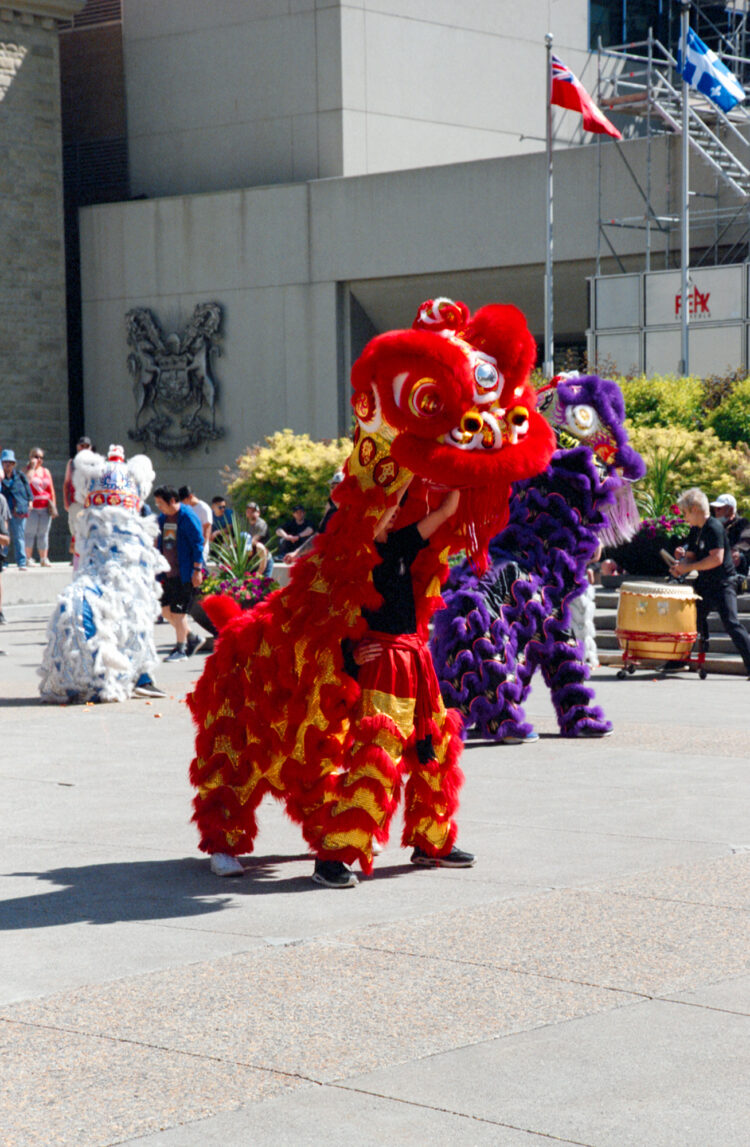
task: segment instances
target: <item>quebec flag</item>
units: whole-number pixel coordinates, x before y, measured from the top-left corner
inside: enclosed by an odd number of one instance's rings
[[[678,70],[686,82],[708,97],[724,111],[728,112],[746,98],[744,89],[734,74],[723,64],[714,51],[710,50],[690,27],[687,33],[686,59],[683,65],[681,49],[678,53]]]

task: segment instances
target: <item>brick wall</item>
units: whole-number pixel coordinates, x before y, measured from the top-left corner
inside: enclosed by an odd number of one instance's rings
[[[67,383],[58,37],[57,25],[52,18],[1,6],[0,0],[0,273],[0,447],[13,447],[20,464],[26,462],[30,447],[42,446],[62,504],[61,483],[69,448]],[[61,557],[67,547],[65,515],[51,527],[53,556]]]

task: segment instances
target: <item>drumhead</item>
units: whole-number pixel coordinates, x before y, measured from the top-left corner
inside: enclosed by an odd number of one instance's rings
[[[661,582],[642,581],[623,582],[620,587],[620,592],[641,596],[667,597],[680,599],[691,598],[695,596],[693,587],[685,584]]]

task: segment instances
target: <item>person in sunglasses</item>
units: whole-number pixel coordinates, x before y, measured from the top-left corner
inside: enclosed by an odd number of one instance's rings
[[[58,517],[58,510],[54,485],[51,473],[44,465],[44,452],[39,446],[30,451],[29,462],[26,468],[26,475],[31,489],[32,499],[25,531],[25,546],[28,565],[34,565],[33,552],[36,544],[40,566],[47,567],[51,565],[49,558],[49,536],[52,519]]]

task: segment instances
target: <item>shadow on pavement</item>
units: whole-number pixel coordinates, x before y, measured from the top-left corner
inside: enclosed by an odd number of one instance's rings
[[[175,860],[124,862],[61,868],[40,872],[16,872],[8,875],[26,878],[32,877],[62,887],[35,895],[6,900],[0,903],[0,932],[87,922],[93,924],[182,918],[217,913],[231,904],[231,896],[312,892],[309,875],[278,879],[279,864],[309,859],[312,872],[312,856],[257,857],[248,860],[245,878],[221,879],[210,873],[207,859],[189,857]]]

